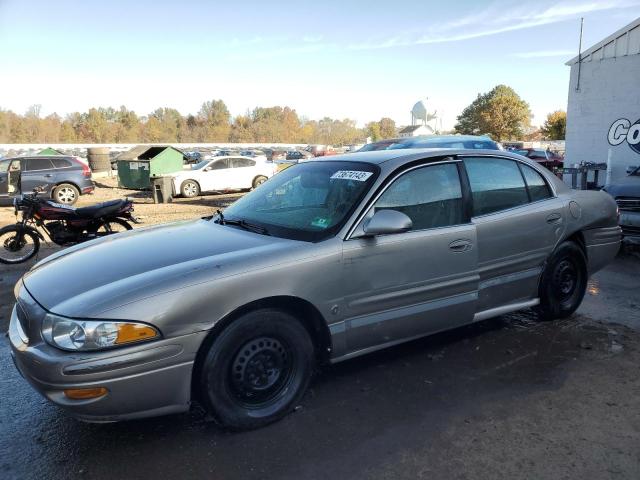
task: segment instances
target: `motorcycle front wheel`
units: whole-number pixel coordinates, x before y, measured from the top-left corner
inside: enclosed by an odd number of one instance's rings
[[[39,250],[40,245],[40,241],[37,234],[31,230],[20,227],[16,225],[11,225],[0,229],[0,263],[9,264],[16,264],[25,262],[35,256]]]

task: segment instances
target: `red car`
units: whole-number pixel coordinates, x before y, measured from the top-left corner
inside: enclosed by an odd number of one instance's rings
[[[531,159],[541,164],[551,171],[555,172],[562,168],[563,168],[564,157],[556,153],[549,150],[530,148],[519,149],[513,150],[513,153],[519,154]]]

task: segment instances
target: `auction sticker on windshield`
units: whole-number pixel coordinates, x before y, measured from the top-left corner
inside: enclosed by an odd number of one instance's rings
[[[364,171],[342,171],[342,170],[334,173],[330,178],[333,179],[340,179],[362,181],[366,181],[372,174],[372,172]]]

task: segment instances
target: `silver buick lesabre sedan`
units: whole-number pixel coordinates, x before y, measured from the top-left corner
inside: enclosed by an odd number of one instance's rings
[[[606,265],[618,252],[621,237],[615,201],[604,191],[572,191],[548,171],[523,157],[500,151],[429,149],[357,153],[298,164],[283,171],[223,211],[206,218],[134,230],[69,248],[40,261],[17,283],[9,334],[16,366],[32,386],[51,401],[83,420],[105,422],[186,411],[197,400],[224,426],[237,429],[260,427],[283,416],[300,402],[317,363],[337,362],[416,338],[533,306],[544,320],[570,316],[581,304],[589,275]]]

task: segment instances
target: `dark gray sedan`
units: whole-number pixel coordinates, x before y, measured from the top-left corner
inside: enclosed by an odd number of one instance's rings
[[[196,399],[223,425],[237,429],[258,427],[282,417],[300,401],[317,363],[341,361],[409,340],[532,306],[544,320],[570,316],[582,301],[589,275],[608,264],[620,247],[615,200],[603,192],[572,191],[548,171],[522,156],[491,150],[394,150],[351,154],[295,165],[275,176],[219,214],[207,218],[140,229],[68,248],[41,261],[17,283],[9,334],[16,365],[26,379],[48,399],[86,421],[112,421],[186,411]]]

